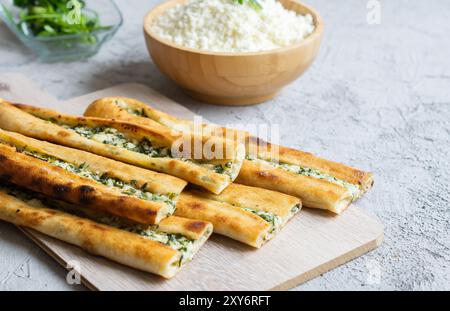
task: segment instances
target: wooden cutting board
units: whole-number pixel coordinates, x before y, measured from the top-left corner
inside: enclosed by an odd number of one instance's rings
[[[176,276],[168,281],[151,274],[132,269],[102,258],[88,254],[82,250],[29,229],[21,228],[28,236],[67,269],[67,262],[78,261],[83,282],[88,288],[99,290],[286,290],[353,259],[379,246],[383,238],[383,227],[375,217],[368,215],[356,206],[351,206],[343,215],[336,217],[321,211],[304,209],[284,228],[280,234],[261,249],[256,250],[227,238],[214,235],[191,262]],[[82,114],[86,106],[94,99],[105,96],[124,96],[133,97],[150,103],[157,108],[180,117],[191,118],[194,113],[145,86],[137,84],[123,84],[66,101],[59,101],[43,91],[35,84],[22,75],[0,75],[0,96],[8,100],[27,103],[52,108],[69,114]]]

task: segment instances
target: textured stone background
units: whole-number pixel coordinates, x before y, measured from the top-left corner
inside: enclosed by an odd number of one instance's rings
[[[326,1],[322,0],[308,0],[322,14],[326,24],[326,33],[320,55],[311,69],[297,81],[288,87],[273,101],[254,107],[234,108],[203,105],[188,98],[174,85],[160,74],[148,58],[141,32],[143,13],[159,1],[128,1],[118,0],[119,4],[126,18],[124,26],[112,41],[106,45],[98,55],[88,60],[69,64],[43,64],[36,59],[11,36],[4,26],[0,24],[0,72],[11,71],[25,73],[54,95],[64,99],[125,82],[139,82],[150,86],[216,123],[255,123],[264,122],[282,125],[282,143],[372,171],[376,174],[375,188],[358,204],[361,208],[377,215],[385,225],[385,241],[380,248],[297,288],[301,290],[321,289],[334,290],[397,289],[406,290],[429,289],[450,289],[450,213],[449,209],[450,99],[450,24],[448,17],[450,2],[443,0],[422,1],[402,0],[381,1],[382,14],[380,25],[370,25],[366,22],[367,0]],[[65,271],[12,226],[0,223],[0,289],[84,289],[65,284]]]

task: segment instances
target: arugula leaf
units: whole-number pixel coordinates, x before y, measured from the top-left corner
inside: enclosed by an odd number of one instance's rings
[[[15,23],[19,29],[26,34],[30,33],[35,36],[40,37],[46,37],[66,35],[86,34],[85,42],[96,42],[96,37],[89,35],[96,30],[107,29],[110,27],[100,25],[98,14],[96,12],[90,11],[93,14],[88,15],[82,10],[86,5],[85,1],[81,0],[14,0],[13,5],[22,9],[19,13],[19,21]]]

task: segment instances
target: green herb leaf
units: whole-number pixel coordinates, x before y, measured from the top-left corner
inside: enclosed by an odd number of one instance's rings
[[[10,12],[3,5],[3,10],[10,20],[17,25],[18,28],[26,34],[31,34],[40,37],[67,35],[86,34],[81,40],[86,43],[96,43],[96,37],[90,34],[96,30],[107,29],[110,27],[100,25],[97,12],[90,11],[89,17],[83,10],[85,6],[85,1],[79,0],[14,0],[13,5],[22,9],[19,13],[19,20],[14,22]]]

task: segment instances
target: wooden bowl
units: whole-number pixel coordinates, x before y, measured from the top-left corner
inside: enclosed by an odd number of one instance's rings
[[[144,20],[144,32],[148,50],[156,66],[166,75],[183,88],[193,97],[204,102],[223,105],[247,105],[260,103],[272,98],[285,86],[297,78],[311,65],[317,54],[320,46],[323,30],[323,21],[319,14],[311,8],[295,0],[280,0],[284,7],[302,14],[312,14],[315,25],[315,31],[301,42],[292,46],[268,51],[249,53],[229,53],[211,52],[183,47],[157,37],[150,29],[153,19],[168,9],[187,0],[170,0],[156,7],[147,14]]]

